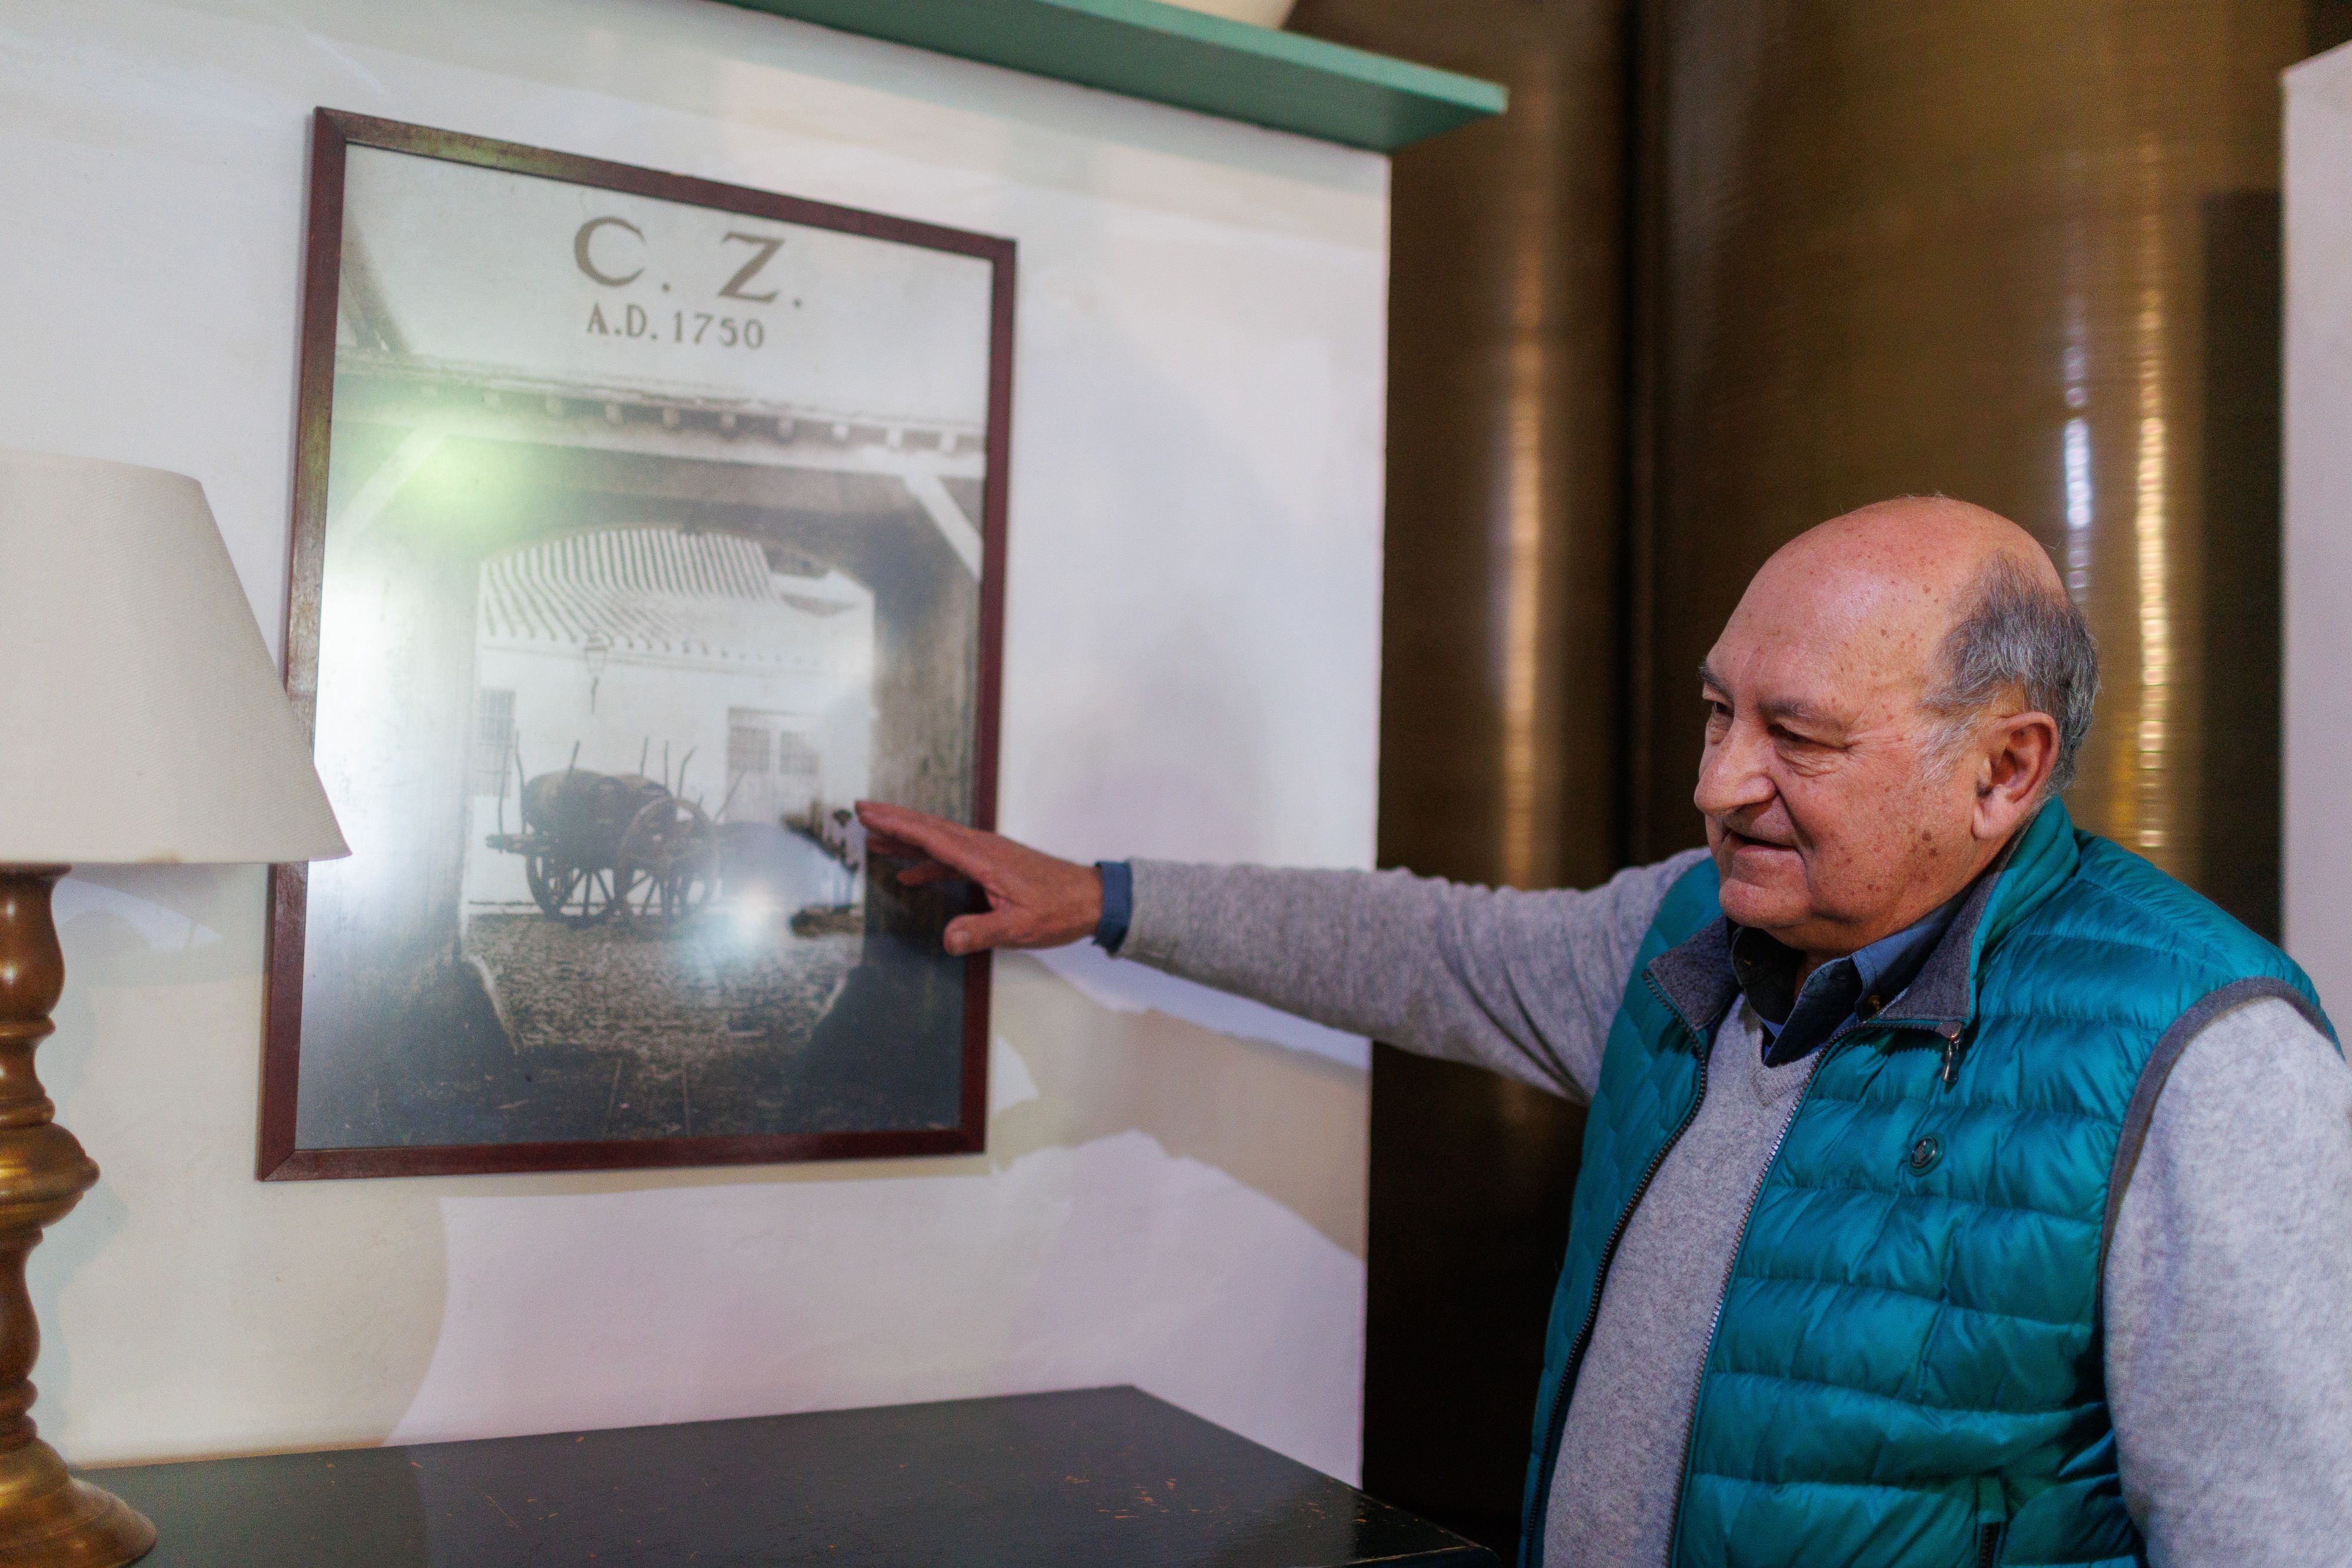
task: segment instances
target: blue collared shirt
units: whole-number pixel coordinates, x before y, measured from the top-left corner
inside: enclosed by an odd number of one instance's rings
[[[1820,965],[1799,988],[1792,984],[1801,956],[1761,930],[1734,926],[1731,942],[1733,967],[1742,992],[1756,1011],[1765,1037],[1764,1060],[1774,1066],[1798,1060],[1851,1024],[1875,1017],[1907,986],[1952,921],[1969,890],[1966,889],[1916,922],[1852,954]]]

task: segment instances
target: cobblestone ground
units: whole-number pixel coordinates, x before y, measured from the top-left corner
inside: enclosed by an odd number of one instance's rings
[[[300,1141],[315,1147],[496,1144],[880,1130],[955,1125],[962,1089],[963,965],[939,953],[936,936],[868,937],[862,915],[814,906],[747,925],[725,905],[681,933],[612,923],[581,931],[533,913],[477,915],[457,956],[400,983],[379,982],[308,1017]]]
[[[524,1055],[554,1047],[630,1053],[649,1063],[803,1042],[857,956],[859,938],[844,934],[802,938],[775,922],[751,928],[722,915],[698,922],[684,935],[665,936],[645,922],[612,922],[579,930],[534,915],[478,915],[470,925],[464,949],[487,970],[516,1051]]]
[[[677,935],[616,922],[578,930],[537,915],[478,915],[470,923],[464,951],[488,979],[521,1082],[494,1110],[513,1128],[556,1120],[562,1129],[513,1135],[610,1137],[678,1136],[814,1130],[846,1124],[794,1092],[791,1066],[857,960],[862,938],[846,935],[796,936],[781,922],[750,927],[720,915]]]

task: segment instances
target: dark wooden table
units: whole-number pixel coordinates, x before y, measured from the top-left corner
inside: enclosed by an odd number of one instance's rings
[[[142,1568],[760,1568],[795,1563],[852,1568],[1309,1568],[1373,1563],[1430,1568],[1497,1568],[1493,1553],[1130,1387],[628,1429],[126,1468],[92,1473],[155,1521],[162,1542]]]

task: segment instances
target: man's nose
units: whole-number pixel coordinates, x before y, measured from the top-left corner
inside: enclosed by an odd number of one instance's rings
[[[1766,737],[1735,722],[1723,737],[1704,750],[1693,801],[1703,815],[1716,818],[1769,803],[1776,789],[1763,764],[1767,751]]]

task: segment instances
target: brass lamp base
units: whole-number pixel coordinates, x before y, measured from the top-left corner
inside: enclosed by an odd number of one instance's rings
[[[51,893],[64,867],[0,866],[0,1563],[25,1568],[119,1568],[144,1554],[156,1542],[153,1525],[121,1500],[69,1475],[60,1456],[38,1437],[28,1413],[36,1394],[28,1376],[37,1356],[38,1328],[24,1279],[26,1259],[46,1228],[64,1217],[97,1180],[98,1170],[70,1134],[58,1125],[35,1071],[34,1048],[54,1030],[48,1017],[63,989],[63,962],[51,912]]]
[[[110,1492],[71,1478],[62,1459],[49,1445],[37,1437],[0,1459],[0,1563],[50,1568],[113,1568],[134,1562],[156,1544],[156,1530],[146,1518]]]

